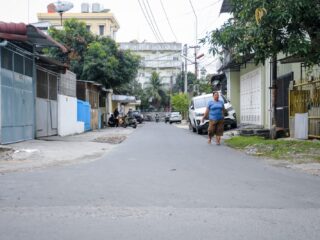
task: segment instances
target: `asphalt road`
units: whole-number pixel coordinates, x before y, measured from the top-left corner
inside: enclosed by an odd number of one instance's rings
[[[261,159],[250,157],[224,146],[208,145],[204,137],[174,126],[162,123],[148,123],[140,127],[124,142],[102,159],[92,162],[32,171],[0,175],[0,240],[38,239],[44,240],[102,239],[119,240],[126,239],[130,240],[155,239],[189,240],[220,239],[232,240],[239,239],[247,240],[266,239],[274,240],[297,239],[320,240],[320,177],[313,176],[287,169],[271,166]]]

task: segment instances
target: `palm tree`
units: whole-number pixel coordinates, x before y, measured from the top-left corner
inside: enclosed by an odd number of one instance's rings
[[[165,90],[163,89],[164,85],[161,81],[158,73],[153,71],[149,82],[147,82],[147,84],[146,91],[149,98],[150,100],[151,98],[152,105],[159,109],[160,105],[162,99],[166,94],[165,95]]]

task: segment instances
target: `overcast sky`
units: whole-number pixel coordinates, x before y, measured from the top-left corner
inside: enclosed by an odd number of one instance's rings
[[[161,5],[161,0],[144,0],[140,0],[141,4],[145,3],[146,7],[148,2],[153,13],[160,32],[166,42],[171,42],[176,40],[183,44],[194,45],[196,40],[196,25],[195,17],[190,4],[190,0],[162,0],[163,5],[165,9],[175,35],[174,36],[168,24],[165,14]],[[81,3],[101,3],[105,9],[110,9],[120,24],[120,28],[117,34],[117,42],[123,42],[135,39],[139,41],[146,40],[150,42],[157,42],[157,41],[145,18],[139,5],[139,0],[104,0],[97,1],[71,0],[75,7],[70,12],[81,12]],[[47,12],[46,6],[50,3],[56,1],[44,0],[9,0],[2,4],[0,11],[0,21],[9,22],[17,22],[32,23],[37,22],[37,12]],[[198,20],[198,38],[204,37],[207,32],[216,28],[225,22],[228,16],[224,14],[219,16],[219,11],[223,0],[191,0],[195,9]],[[206,67],[210,73],[215,69],[215,63],[212,58],[207,52],[206,48],[203,48],[199,51],[205,53],[205,57],[200,62],[202,66]]]

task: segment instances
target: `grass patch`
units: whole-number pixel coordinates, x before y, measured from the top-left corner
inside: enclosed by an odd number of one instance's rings
[[[320,163],[320,142],[308,141],[278,139],[280,140],[266,140],[263,138],[255,136],[251,137],[236,136],[232,138],[225,141],[226,144],[231,147],[242,150],[251,155],[268,157],[275,159],[283,159],[291,161],[296,163],[315,162]]]

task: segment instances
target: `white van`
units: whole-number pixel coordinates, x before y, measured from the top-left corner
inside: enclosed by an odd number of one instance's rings
[[[206,132],[208,128],[209,120],[205,120],[202,124],[202,119],[206,110],[209,101],[214,99],[213,98],[213,94],[212,93],[199,96],[193,97],[189,108],[189,129],[200,134]],[[229,100],[225,99],[227,98],[220,93],[219,94],[219,100],[223,101],[224,102],[224,106],[227,111],[227,114],[225,114],[224,121],[224,125],[225,129],[237,128],[237,122],[236,113],[231,104]]]

